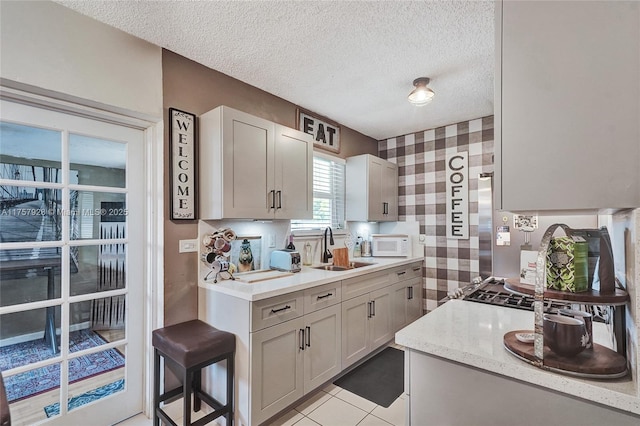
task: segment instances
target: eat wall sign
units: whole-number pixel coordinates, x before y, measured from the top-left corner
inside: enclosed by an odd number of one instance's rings
[[[340,127],[336,124],[324,118],[314,116],[307,112],[299,109],[298,112],[298,130],[313,136],[314,140],[314,146],[317,147],[339,153],[340,151]]]

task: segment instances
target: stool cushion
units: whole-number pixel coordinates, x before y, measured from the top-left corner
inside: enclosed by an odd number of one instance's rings
[[[154,330],[152,334],[152,345],[184,368],[189,368],[198,364],[211,360],[235,350],[235,334],[219,330],[199,320],[193,320]]]

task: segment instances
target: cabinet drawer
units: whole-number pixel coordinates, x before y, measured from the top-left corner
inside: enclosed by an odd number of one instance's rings
[[[251,331],[256,331],[303,315],[303,296],[302,292],[296,292],[294,293],[278,296],[252,303]]]
[[[336,281],[335,283],[331,283],[308,289],[304,291],[304,313],[307,314],[323,308],[337,304],[341,302],[342,281]]]
[[[342,299],[347,300],[360,295],[382,288],[393,283],[389,280],[390,276],[390,271],[384,271],[376,272],[364,275],[343,280],[342,283]]]
[[[413,278],[422,277],[422,262],[417,262],[397,268],[396,268],[390,272],[391,275],[390,279],[393,283],[408,280]]]

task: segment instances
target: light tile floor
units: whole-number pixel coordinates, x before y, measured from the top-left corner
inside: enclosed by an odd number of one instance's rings
[[[270,424],[274,426],[388,426],[401,426],[405,424],[405,403],[403,394],[387,408],[378,405],[337,386],[330,384],[321,391]],[[166,411],[178,425],[182,423],[181,410],[181,399],[167,405]],[[150,426],[153,422],[141,414],[118,424],[118,426]],[[199,418],[200,413],[194,413],[192,420]]]
[[[319,392],[281,417],[269,424],[275,426],[360,426],[405,426],[405,396],[403,392],[388,408],[380,406],[338,386],[329,384]],[[182,398],[166,405],[165,410],[177,424],[182,424]],[[118,426],[148,426],[152,424],[152,420],[141,414],[118,424]],[[192,422],[203,415],[203,410],[198,413],[192,413]],[[400,345],[392,343],[390,346],[403,349]]]

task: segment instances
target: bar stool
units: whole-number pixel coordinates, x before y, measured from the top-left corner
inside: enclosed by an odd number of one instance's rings
[[[233,421],[233,397],[235,338],[234,334],[219,330],[199,320],[193,320],[154,330],[152,334],[152,343],[154,347],[154,426],[159,426],[161,420],[169,425],[178,426],[160,407],[160,403],[181,394],[183,395],[183,411],[184,425],[203,425],[221,416],[225,416],[227,425],[231,425]],[[225,406],[201,389],[201,370],[210,365],[224,360],[227,364],[226,374],[227,384],[227,392]],[[174,389],[160,393],[160,357],[163,357],[165,363],[182,381],[182,385]],[[201,407],[201,400],[215,410],[195,422],[191,423],[191,393],[194,397],[193,409],[197,412]]]

